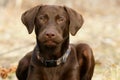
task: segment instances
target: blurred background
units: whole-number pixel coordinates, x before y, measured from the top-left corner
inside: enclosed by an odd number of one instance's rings
[[[0,0],[0,68],[10,69],[8,68],[12,66],[17,66],[18,62],[25,54],[33,49],[36,43],[35,42],[35,38],[34,31],[30,36],[27,31],[27,30],[21,21],[21,14],[28,9],[35,6],[39,4],[45,4],[64,5],[70,7],[80,13],[84,18],[84,24],[82,28],[79,31],[76,36],[71,36],[71,38],[70,42],[73,43],[81,43],[81,42],[89,44],[92,48],[95,56],[96,64],[94,74],[92,80],[120,80],[120,0]],[[15,76],[14,71],[13,73],[9,73],[7,78],[5,79],[0,78],[0,80],[17,80]]]

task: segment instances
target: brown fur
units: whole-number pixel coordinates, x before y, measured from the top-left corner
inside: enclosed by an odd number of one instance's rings
[[[81,27],[83,23],[83,19],[82,16],[72,9],[67,7],[58,6],[52,5],[43,5],[41,6],[37,6],[31,9],[26,11],[22,16],[22,20],[23,24],[27,27],[29,33],[33,33],[32,32],[35,27],[35,31],[37,44],[35,48],[32,52],[29,53],[20,60],[16,73],[18,80],[91,80],[92,76],[93,76],[94,68],[95,63],[93,53],[90,47],[86,44],[81,43],[76,45],[73,45],[69,44],[69,31],[74,36]],[[66,63],[51,67],[44,66],[41,62],[37,57],[37,53],[39,53],[39,56],[41,56],[48,60],[52,60],[50,59],[56,60],[64,55],[66,51],[68,48],[68,46],[71,46],[71,51],[68,57]]]

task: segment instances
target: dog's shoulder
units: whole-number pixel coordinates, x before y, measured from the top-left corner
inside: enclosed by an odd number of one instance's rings
[[[32,51],[28,53],[20,60],[19,65],[20,65],[23,64],[21,65],[25,64],[29,64],[30,62],[33,51]]]
[[[21,59],[30,59],[32,55],[33,51],[32,51],[28,53]]]
[[[85,43],[79,43],[77,44],[71,44],[72,48],[75,50],[78,60],[81,59],[82,59],[86,57],[92,56],[93,54],[91,47],[87,44]]]
[[[19,61],[18,66],[16,70],[16,75],[20,80],[24,80],[22,79],[26,80],[27,75],[28,71],[28,68],[30,63],[31,57],[33,52],[32,51],[28,53]],[[23,76],[23,74],[24,74],[24,75]]]

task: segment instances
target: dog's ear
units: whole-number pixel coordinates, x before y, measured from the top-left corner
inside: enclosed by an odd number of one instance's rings
[[[34,28],[34,24],[36,16],[41,6],[37,6],[35,7],[30,9],[23,13],[21,19],[24,25],[26,26],[29,33],[30,34],[31,34]]]
[[[83,22],[83,17],[78,13],[72,9],[67,7],[64,7],[64,8],[68,14],[70,21],[69,29],[71,34],[74,36],[81,27],[84,21]]]

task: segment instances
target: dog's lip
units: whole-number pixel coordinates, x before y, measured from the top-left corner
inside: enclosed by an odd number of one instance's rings
[[[58,43],[56,42],[51,40],[47,40],[43,43],[46,45],[50,46],[54,46]]]
[[[47,46],[56,46],[64,41],[62,40],[64,39],[50,39],[42,38],[38,40],[44,45]]]
[[[46,43],[56,43],[54,41],[50,40],[46,41],[44,42]]]
[[[45,40],[44,43],[54,43],[58,44],[62,42],[60,41],[56,40],[58,41],[51,39],[47,39],[49,40]]]

